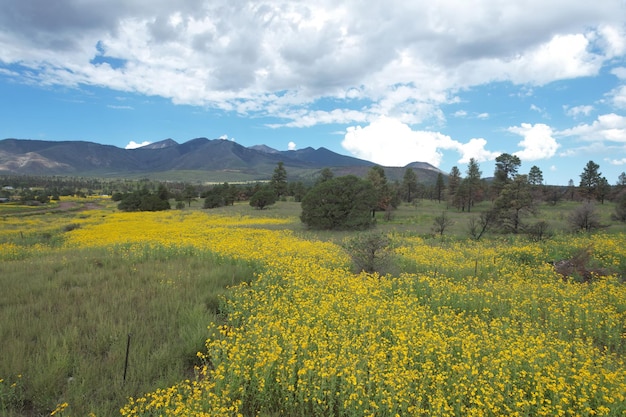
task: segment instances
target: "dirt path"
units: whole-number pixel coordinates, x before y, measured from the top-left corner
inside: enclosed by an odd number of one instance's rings
[[[4,213],[0,212],[0,214],[10,216],[20,216],[62,212],[69,211],[73,211],[94,210],[102,207],[97,203],[91,202],[80,203],[68,201],[60,201],[57,207],[41,207],[34,209],[28,209],[16,211],[8,213]]]

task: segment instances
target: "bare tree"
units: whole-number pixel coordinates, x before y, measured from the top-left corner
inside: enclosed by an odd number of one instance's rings
[[[435,217],[433,227],[433,231],[443,237],[445,230],[455,222],[447,216],[447,212],[444,210],[440,216]]]
[[[600,217],[593,203],[588,202],[581,205],[570,214],[568,220],[574,231],[579,231],[590,232],[601,227]]]
[[[489,211],[482,212],[478,218],[474,216],[469,219],[469,233],[472,238],[476,240],[479,240],[497,220],[498,214],[495,210],[487,210]]]

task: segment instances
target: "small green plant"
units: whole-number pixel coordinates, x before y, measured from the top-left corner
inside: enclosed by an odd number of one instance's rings
[[[24,407],[24,399],[22,375],[19,373],[13,382],[0,378],[0,414],[5,415],[11,411],[21,411]]]
[[[355,272],[378,273],[382,275],[388,273],[391,263],[391,241],[387,236],[380,232],[364,232],[344,241],[343,246],[352,259]]]

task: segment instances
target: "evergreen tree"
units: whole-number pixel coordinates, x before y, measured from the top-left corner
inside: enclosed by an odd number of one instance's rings
[[[534,208],[530,185],[526,175],[517,175],[514,180],[505,186],[502,190],[499,196],[494,203],[494,207],[498,215],[498,219],[502,227],[507,231],[517,234],[522,227],[522,218],[523,214],[533,212]]]
[[[528,181],[530,185],[542,185],[543,183],[543,175],[541,169],[535,165],[533,165],[530,169],[528,176]]]
[[[392,204],[392,196],[389,187],[384,169],[379,166],[373,166],[368,172],[367,179],[370,183],[375,191],[376,199],[372,209],[374,212],[378,210],[386,211]]]
[[[277,197],[274,190],[270,187],[265,186],[261,188],[251,196],[249,204],[257,209],[261,210],[270,205],[275,204]]]
[[[596,194],[597,199],[603,204],[605,199],[610,193],[611,191],[611,187],[608,181],[605,177],[601,177],[599,181],[597,189]]]
[[[334,175],[330,168],[325,168],[320,171],[319,176],[316,181],[316,184],[332,179]]]
[[[470,212],[472,207],[477,199],[478,194],[480,187],[480,181],[482,173],[479,168],[479,164],[474,158],[470,158],[467,170],[467,175],[465,179],[467,191],[467,204],[468,212]]]
[[[496,165],[494,173],[494,178],[492,186],[494,191],[494,195],[497,196],[505,185],[511,182],[517,173],[522,161],[517,156],[506,153],[504,153],[496,157]]]
[[[279,198],[286,195],[288,186],[287,181],[287,173],[285,168],[283,162],[278,162],[273,174],[270,185],[274,192],[277,198]]]
[[[438,173],[438,174],[435,186],[435,196],[439,203],[441,202],[445,189],[445,183],[444,178],[442,172]]]
[[[599,171],[599,165],[590,160],[585,167],[583,171],[580,176],[580,182],[579,186],[583,195],[588,201],[592,199],[597,197],[598,188],[601,180],[601,174]]]
[[[402,188],[404,196],[406,201],[410,203],[414,197],[414,193],[417,188],[417,176],[415,172],[412,168],[406,168],[403,179],[402,184]]]
[[[193,185],[187,184],[184,188],[182,192],[182,196],[183,200],[187,202],[189,207],[193,201],[197,201],[197,199],[198,193],[196,189]]]
[[[460,208],[456,204],[457,197],[456,196],[461,183],[461,173],[457,166],[453,166],[449,174],[448,181],[448,199],[450,204],[458,208]]]
[[[302,200],[302,205],[301,221],[310,228],[328,230],[344,229],[349,230],[356,230],[369,228],[373,223],[371,211],[377,200],[377,194],[371,183],[352,175],[348,175],[327,180],[316,185],[308,191]]]

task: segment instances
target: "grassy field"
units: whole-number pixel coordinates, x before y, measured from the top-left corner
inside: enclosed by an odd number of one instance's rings
[[[433,221],[445,208],[445,203],[426,201],[400,207],[389,222],[379,212],[376,228],[390,237],[395,274],[385,277],[351,273],[350,259],[340,243],[354,234],[346,232],[312,232],[299,223],[299,203],[281,202],[262,211],[243,203],[210,211],[200,210],[201,201],[183,210],[154,213],[119,213],[109,201],[95,201],[55,212],[0,211],[0,341],[0,416],[73,415],[126,416],[193,415],[295,416],[432,415],[624,415],[626,407],[626,291],[623,279],[626,254],[625,225],[615,224],[592,236],[567,234],[567,217],[578,203],[542,206],[537,219],[551,223],[555,236],[537,244],[523,237],[489,235],[478,242],[468,240],[467,222],[474,213],[447,212],[454,223],[443,238],[433,236]],[[587,267],[608,276],[583,284],[559,276],[548,262],[572,257],[587,250]],[[610,223],[611,205],[598,206],[603,222]],[[124,381],[126,350],[130,334],[130,353]],[[475,207],[476,214],[488,204]]]

